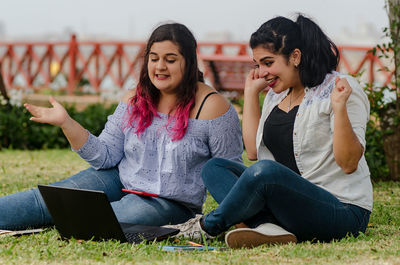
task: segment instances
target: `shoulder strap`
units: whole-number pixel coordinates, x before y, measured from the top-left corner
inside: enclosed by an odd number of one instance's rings
[[[203,106],[206,100],[209,96],[213,94],[217,94],[217,92],[210,92],[210,93],[206,95],[202,102],[196,115],[195,119],[198,119],[199,116]]]

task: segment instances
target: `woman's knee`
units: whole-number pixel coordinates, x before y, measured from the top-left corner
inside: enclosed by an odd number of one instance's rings
[[[90,167],[90,168],[83,170],[76,174],[68,178],[52,184],[53,185],[73,188],[88,189],[101,190],[105,190],[107,186],[116,181],[119,182],[119,177],[118,170],[115,168],[103,170],[97,170]]]
[[[278,170],[281,165],[274,161],[270,160],[261,160],[247,168],[241,178],[250,184],[256,185],[263,184],[274,184],[278,182],[281,178],[281,174],[279,174]]]
[[[201,176],[204,182],[207,182],[207,179],[210,177],[214,178],[215,172],[217,170],[221,168],[226,160],[227,159],[219,158],[212,158],[206,162],[203,166],[201,172]]]
[[[211,158],[205,163],[202,169],[202,171],[207,171],[211,170],[216,167],[220,167],[224,165],[228,160],[227,160],[223,158]]]
[[[216,172],[217,173],[221,174],[225,171],[227,170],[238,176],[240,176],[242,173],[246,168],[246,166],[241,163],[232,160],[221,158],[212,158],[209,160],[203,165],[201,173],[203,180],[208,177],[210,176],[214,176]]]

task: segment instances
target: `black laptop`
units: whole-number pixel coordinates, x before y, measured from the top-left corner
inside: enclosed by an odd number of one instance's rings
[[[119,223],[105,193],[101,191],[68,188],[45,185],[38,185],[39,190],[52,217],[56,228],[59,232],[62,238],[66,239],[71,238],[87,240],[102,240],[115,239],[121,242],[139,243],[143,241],[163,240],[178,233],[178,229],[167,228],[156,226],[149,226],[124,223]]]

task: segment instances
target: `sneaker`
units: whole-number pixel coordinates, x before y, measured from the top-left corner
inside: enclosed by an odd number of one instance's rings
[[[296,243],[297,239],[295,235],[276,225],[271,223],[262,224],[255,228],[241,228],[233,230],[226,234],[225,239],[226,244],[231,248],[247,248],[256,247],[260,245],[267,244],[286,244],[290,242]]]
[[[194,218],[190,219],[184,223],[175,225],[166,225],[162,227],[179,229],[181,231],[174,237],[183,237],[198,241],[202,241],[203,237],[202,235],[204,235],[205,239],[212,239],[216,237],[210,235],[201,228],[200,221],[203,216],[204,215],[197,214]]]

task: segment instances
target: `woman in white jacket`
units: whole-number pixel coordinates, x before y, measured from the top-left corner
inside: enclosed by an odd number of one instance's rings
[[[210,238],[227,230],[233,225],[243,222],[247,227],[235,229],[226,235],[226,242],[231,247],[251,247],[269,243],[283,243],[307,240],[329,240],[342,238],[348,234],[358,235],[366,229],[372,208],[372,188],[368,166],[364,157],[366,124],[369,117],[369,104],[366,94],[354,78],[335,72],[339,61],[339,52],[335,45],[314,22],[300,14],[295,21],[279,16],[266,22],[251,36],[250,44],[256,66],[247,77],[244,94],[243,125],[243,137],[249,160],[259,160],[248,168],[239,163],[223,159],[212,159],[202,168],[202,178],[208,190],[219,204],[217,209],[204,216],[199,215],[178,227],[184,236],[197,237],[202,233]],[[258,101],[262,90],[268,90],[261,113]]]

